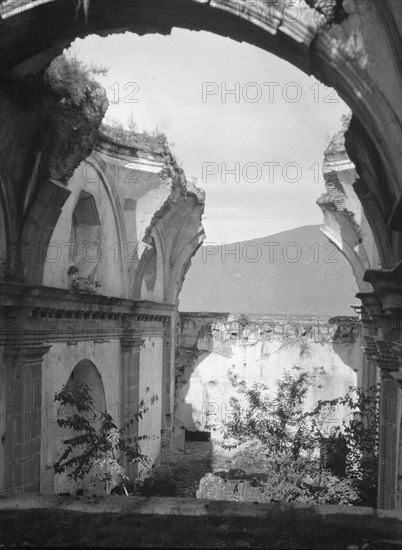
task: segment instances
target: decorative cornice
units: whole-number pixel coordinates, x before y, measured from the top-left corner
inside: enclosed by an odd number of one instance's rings
[[[367,270],[364,275],[363,280],[372,284],[374,290],[381,302],[382,308],[385,313],[402,315],[402,260],[396,266],[391,269],[371,270]]]
[[[369,293],[357,293],[355,297],[361,300],[363,309],[362,313],[366,314],[372,319],[377,318],[384,317],[384,312],[382,308],[381,302],[378,296],[373,292]]]
[[[369,360],[375,361],[378,366],[386,377],[391,377],[398,382],[398,384],[402,386],[402,345],[400,342],[390,341],[386,341],[380,338],[373,336],[365,335],[365,345],[363,348],[365,353]]]
[[[29,346],[24,345],[22,346],[6,346],[4,350],[4,356],[5,360],[15,363],[21,363],[25,365],[35,363],[42,363],[43,357],[49,350],[51,346],[49,345],[38,344]]]
[[[133,332],[129,333],[125,332],[121,340],[121,348],[123,352],[130,352],[132,353],[139,352],[143,345],[145,341],[145,339],[139,337],[135,334]]]
[[[45,342],[60,342],[75,343],[79,341],[93,341],[98,342],[114,340],[122,338],[126,330],[137,331],[142,336],[162,336],[170,324],[170,319],[175,307],[168,304],[145,301],[128,300],[121,298],[114,298],[97,295],[72,293],[67,290],[47,287],[27,287],[23,285],[5,283],[0,286],[0,315],[2,319],[0,327],[0,342],[7,345],[32,345]]]
[[[92,319],[127,320],[131,318],[143,321],[157,321],[167,322],[174,310],[174,305],[143,300],[136,300],[81,293],[73,293],[66,289],[41,286],[36,287],[2,282],[0,292],[0,308],[15,317],[18,313],[27,317],[39,318]]]

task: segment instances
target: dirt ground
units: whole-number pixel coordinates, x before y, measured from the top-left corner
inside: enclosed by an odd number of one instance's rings
[[[153,483],[148,483],[143,489],[143,496],[165,496],[188,497],[195,497],[201,479],[207,472],[212,472],[215,467],[212,463],[212,450],[210,442],[186,442],[185,447],[185,452],[179,452],[172,454],[170,460],[157,468],[153,474]]]
[[[212,460],[209,443],[193,442],[186,445],[186,452],[174,454],[169,462],[155,471],[153,481],[148,486],[149,498],[118,496],[92,499],[88,497],[44,497],[32,502],[24,499],[0,502],[0,547],[53,547],[94,547],[175,548],[264,548],[372,550],[390,550],[402,547],[402,522],[394,517],[380,517],[370,508],[361,508],[241,503],[197,500],[193,498],[199,485],[199,480],[207,473],[224,467],[225,457]]]
[[[279,510],[279,505],[275,505],[278,511],[272,510],[263,517],[220,515],[197,516],[107,512],[100,513],[44,508],[20,510],[3,510],[0,515],[0,545],[7,547],[35,546],[39,547],[60,546],[82,547],[187,548],[281,548],[306,549],[391,550],[402,546],[401,522],[395,519],[381,519],[373,517],[336,514],[325,516],[315,514],[307,510],[295,512],[291,507],[288,511]],[[231,503],[241,508],[241,503]]]

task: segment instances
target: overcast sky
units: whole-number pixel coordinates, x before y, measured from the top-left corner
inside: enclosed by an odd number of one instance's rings
[[[203,222],[209,242],[230,242],[264,236],[308,224],[320,224],[323,216],[315,201],[324,190],[321,172],[323,153],[331,136],[340,128],[340,116],[348,111],[347,106],[336,94],[284,61],[255,47],[208,33],[174,29],[171,36],[149,35],[142,37],[128,33],[103,38],[92,36],[74,42],[73,51],[85,62],[110,66],[107,76],[98,78],[107,91],[110,104],[106,120],[117,119],[126,125],[132,113],[139,131],[158,129],[166,133],[173,152],[181,162],[188,179],[198,178],[198,185],[206,190],[206,208]]]

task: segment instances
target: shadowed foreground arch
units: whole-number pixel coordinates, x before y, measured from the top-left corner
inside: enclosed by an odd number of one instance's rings
[[[172,420],[172,393],[177,297],[189,261],[202,240],[202,232],[193,219],[189,234],[181,236],[181,228],[186,228],[185,220],[163,254],[165,260],[163,300],[146,303],[128,303],[133,296],[119,302],[119,298],[91,297],[72,298],[65,294],[59,310],[52,301],[58,290],[41,290],[46,250],[62,209],[69,195],[68,178],[93,149],[99,125],[107,107],[101,95],[87,103],[92,109],[77,135],[68,113],[49,121],[39,107],[43,98],[24,98],[25,76],[41,72],[73,39],[95,33],[101,35],[129,31],[142,35],[149,33],[169,34],[174,26],[196,31],[203,30],[255,45],[280,57],[335,89],[354,113],[345,137],[346,152],[356,168],[357,179],[352,186],[361,203],[376,245],[381,264],[369,266],[363,255],[346,245],[358,236],[353,224],[345,224],[350,230],[344,249],[351,260],[356,256],[360,263],[355,270],[360,281],[363,321],[367,323],[366,353],[383,371],[383,404],[390,392],[392,406],[383,408],[383,426],[395,426],[401,401],[402,365],[402,239],[401,114],[400,93],[402,80],[401,67],[402,4],[397,0],[331,0],[327,22],[315,8],[320,2],[311,0],[289,3],[284,0],[270,2],[170,0],[92,0],[86,22],[83,13],[76,14],[74,3],[61,0],[41,0],[21,3],[19,8],[7,1],[0,4],[0,80],[2,97],[0,135],[0,154],[6,166],[1,175],[1,198],[13,206],[4,226],[6,243],[16,243],[17,255],[12,268],[24,278],[24,308],[39,296],[42,302],[31,310],[28,326],[34,316],[62,318],[113,320],[119,326],[114,335],[122,341],[122,360],[127,376],[138,376],[138,366],[130,358],[133,350],[145,357],[148,352],[141,351],[144,331],[164,338],[163,354],[158,359],[161,363],[165,393],[163,428],[167,431]],[[163,229],[175,227],[172,219],[182,204],[187,204],[189,221],[193,204],[197,218],[203,210],[195,192],[187,202],[187,189],[184,176],[174,167],[176,175],[171,193],[157,205],[143,236],[157,240]],[[388,509],[396,506],[398,436],[396,430],[384,429],[381,436],[380,505]],[[4,316],[22,302],[11,281],[3,292]],[[141,277],[129,276],[135,289],[142,288]],[[12,366],[19,354],[6,352]],[[35,356],[37,371],[41,352]],[[96,334],[94,341],[102,340],[102,334]],[[59,114],[58,105],[53,105],[54,113]],[[141,273],[147,273],[146,267],[141,265]],[[65,152],[64,143],[71,144]]]
[[[309,75],[314,75],[322,82],[334,87],[353,112],[355,119],[354,151],[350,156],[357,166],[361,179],[359,197],[367,211],[373,201],[381,205],[372,229],[379,247],[382,233],[392,233],[392,228],[400,229],[401,189],[401,109],[397,90],[401,83],[401,75],[399,70],[401,37],[397,17],[401,11],[397,2],[391,0],[366,2],[351,0],[344,4],[345,18],[340,25],[335,10],[329,16],[329,24],[324,25],[325,18],[302,0],[299,4],[282,0],[265,3],[228,0],[224,2],[202,2],[194,0],[173,0],[168,3],[162,0],[92,0],[86,22],[83,13],[76,13],[75,3],[59,0],[49,0],[38,2],[23,2],[20,9],[5,5],[2,12],[0,43],[0,71],[7,78],[14,79],[42,69],[73,40],[93,33],[103,35],[128,31],[140,34],[154,33],[169,34],[174,26],[197,31],[204,30],[239,41],[247,42],[283,58]],[[370,174],[365,178],[364,168],[358,166],[359,160],[368,154],[371,159]],[[392,251],[384,260],[384,267],[393,268],[397,259]],[[393,74],[392,82],[384,82],[384,74]],[[41,249],[47,237],[39,235]],[[399,237],[390,235],[391,239],[400,241]],[[370,154],[374,148],[377,158]],[[314,0],[309,0],[308,4],[315,5]]]

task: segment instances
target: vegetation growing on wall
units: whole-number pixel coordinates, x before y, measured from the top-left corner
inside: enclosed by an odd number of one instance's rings
[[[17,269],[13,267],[12,263],[12,259],[9,254],[8,258],[6,252],[4,252],[2,258],[3,258],[0,263],[0,280],[8,282],[19,283],[23,281],[23,277],[18,273]]]
[[[103,135],[120,144],[140,149],[142,151],[148,151],[153,153],[157,152],[162,153],[167,137],[156,129],[153,133],[144,132],[142,133],[138,132],[135,122],[132,119],[127,130],[119,120],[112,119],[109,124],[104,122],[100,129]]]
[[[380,385],[377,384],[366,389],[351,387],[349,392],[343,396],[329,401],[319,401],[316,408],[309,414],[313,417],[327,407],[347,406],[354,416],[348,421],[343,421],[342,426],[336,426],[328,438],[322,431],[315,434],[317,439],[325,443],[330,452],[331,468],[339,470],[339,461],[337,465],[337,452],[342,445],[346,446],[345,462],[343,476],[352,480],[359,492],[361,505],[376,506],[377,496],[378,466],[379,434],[379,407]]]
[[[90,294],[97,294],[97,289],[102,286],[100,282],[92,277],[85,277],[81,276],[79,270],[80,269],[73,265],[68,269],[68,275],[70,279],[70,290],[73,292],[85,293]]]
[[[53,93],[60,99],[63,104],[68,104],[79,107],[88,96],[99,91],[99,85],[95,80],[95,75],[100,74],[106,74],[109,67],[95,66],[88,67],[74,55],[62,54],[53,60],[49,67],[45,72],[45,81],[50,87]]]

